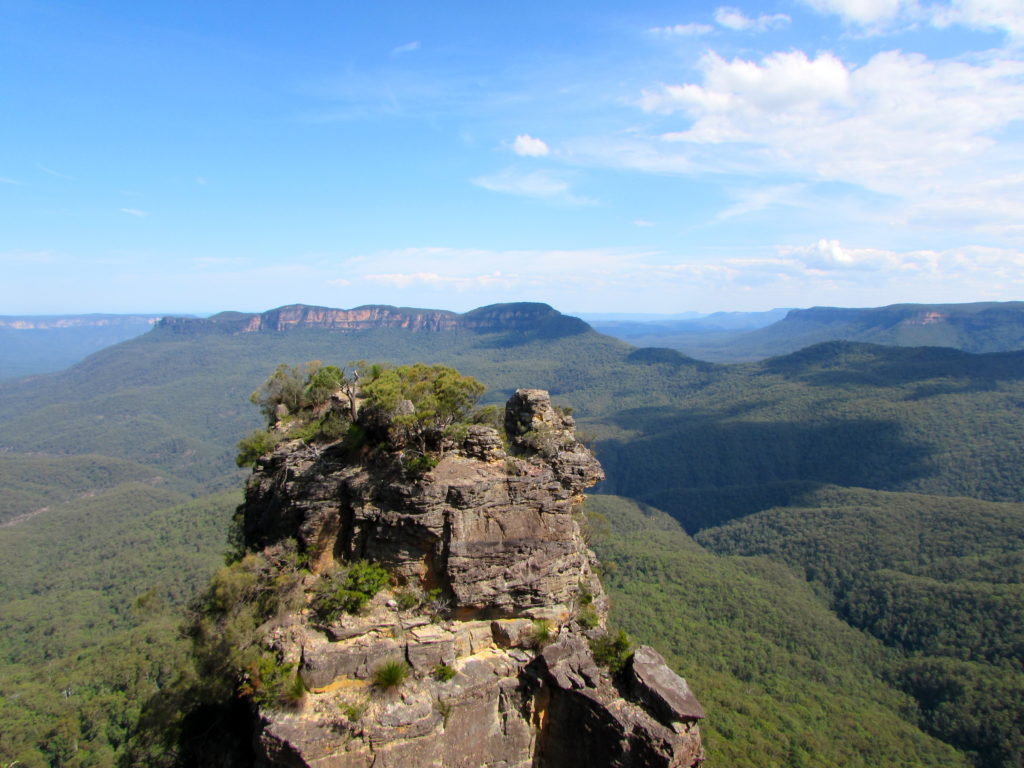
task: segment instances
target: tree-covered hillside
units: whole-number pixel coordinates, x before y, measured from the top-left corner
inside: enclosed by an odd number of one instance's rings
[[[694,542],[670,517],[655,509],[621,497],[591,496],[587,503],[594,530],[593,545],[605,568],[604,581],[613,599],[612,620],[644,642],[650,642],[685,676],[710,714],[702,726],[711,764],[736,768],[811,766],[819,767],[965,765],[964,756],[920,731],[913,718],[914,702],[895,688],[885,673],[898,659],[897,655],[848,626],[828,611],[810,586],[790,570],[767,559],[717,556]]]
[[[944,740],[980,756],[984,765],[1015,766],[1024,754],[1024,505],[859,489],[821,488],[807,495],[798,507],[769,509],[700,534],[697,540],[718,553],[766,557],[788,564],[828,591],[831,606],[841,618],[901,652],[901,662],[890,667],[889,678],[920,701],[924,727]]]

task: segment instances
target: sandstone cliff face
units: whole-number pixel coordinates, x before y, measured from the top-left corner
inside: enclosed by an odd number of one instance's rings
[[[395,588],[382,591],[362,613],[324,622],[307,609],[266,626],[266,641],[284,661],[298,665],[309,692],[296,707],[260,709],[256,746],[259,766],[375,767],[404,766],[528,767],[695,766],[703,759],[697,723],[704,713],[686,685],[651,648],[641,648],[617,677],[595,664],[587,639],[600,635],[608,606],[580,528],[582,491],[604,476],[593,454],[575,440],[573,420],[552,408],[547,392],[520,389],[506,407],[504,437],[494,428],[476,425],[425,474],[412,475],[395,454],[330,446],[319,451],[296,443],[284,444],[258,465],[249,484],[244,509],[245,536],[251,548],[272,548],[293,537],[311,557],[314,581],[337,561],[372,560],[385,565],[403,586],[433,591],[431,606],[401,607]],[[384,690],[373,684],[375,670],[388,661],[404,662],[412,673],[400,687]]]
[[[416,332],[446,332],[460,329],[481,332],[528,331],[554,337],[587,331],[590,327],[581,320],[561,314],[546,304],[534,303],[516,303],[487,306],[462,314],[441,310],[406,308],[381,305],[370,305],[347,309],[340,309],[302,305],[290,305],[259,313],[222,312],[209,318],[165,317],[157,324],[162,330],[180,334],[285,332],[300,329],[316,329],[342,331],[363,331],[382,328],[396,328]]]

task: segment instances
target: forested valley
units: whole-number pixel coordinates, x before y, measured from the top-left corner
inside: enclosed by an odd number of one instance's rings
[[[966,765],[1016,767],[1024,754],[1023,583],[1024,571],[1024,352],[970,353],[952,349],[827,342],[763,362],[726,365],[698,361],[673,350],[634,347],[575,323],[552,322],[546,307],[535,326],[512,330],[416,332],[391,327],[347,332],[308,328],[245,334],[163,327],[94,354],[68,371],[0,382],[0,624],[0,765],[126,766],[139,739],[153,739],[139,714],[188,670],[188,644],[180,631],[187,606],[223,559],[232,514],[246,473],[234,464],[237,441],[261,423],[248,397],[279,363],[445,363],[487,384],[485,402],[502,403],[516,387],[548,388],[559,405],[570,406],[609,476],[588,503],[592,544],[603,562],[617,624],[656,648],[689,680],[710,714],[704,726],[711,765],[748,766]]]

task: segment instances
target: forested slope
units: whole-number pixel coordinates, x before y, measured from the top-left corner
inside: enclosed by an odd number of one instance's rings
[[[921,701],[923,722],[930,731],[961,748],[978,753],[984,765],[1015,765],[1024,749],[1024,505],[856,489],[822,488],[809,495],[799,507],[770,509],[698,535],[698,541],[719,553],[765,556],[790,565],[827,589],[833,608],[841,618],[902,652],[901,662],[889,669],[892,680]]]
[[[593,544],[606,569],[604,581],[613,598],[612,619],[644,642],[651,642],[689,681],[711,715],[702,726],[711,763],[724,766],[819,766],[823,767],[965,765],[964,758],[944,744],[923,734],[908,715],[914,703],[886,680],[885,673],[898,657],[879,643],[848,627],[827,610],[807,584],[787,569],[768,560],[717,556],[699,546],[670,517],[655,509],[621,497],[591,496],[587,503],[594,529]]]
[[[744,635],[752,614],[767,609],[776,597],[745,603],[750,579],[786,584],[781,592],[803,595],[786,609],[793,616],[832,607],[853,626],[875,634],[874,646],[856,646],[854,630],[832,643],[785,630],[777,644],[801,658],[823,653],[802,644],[857,655],[872,651],[907,663],[885,665],[887,680],[918,697],[920,713],[901,694],[872,719],[902,712],[902,729],[918,722],[964,749],[980,751],[979,766],[1010,765],[1021,726],[1005,711],[1015,700],[1020,656],[1016,636],[1020,553],[1016,512],[1024,483],[1024,353],[977,354],[832,342],[758,364],[719,367],[665,349],[637,349],[574,324],[567,334],[548,330],[418,332],[391,327],[351,332],[317,329],[241,334],[181,334],[163,328],[98,353],[66,372],[0,383],[0,487],[9,492],[0,520],[46,510],[0,530],[7,568],[2,575],[7,664],[0,678],[1,705],[29,720],[15,746],[0,735],[0,758],[42,766],[55,720],[89,731],[92,693],[53,699],[57,675],[84,681],[103,647],[170,630],[172,622],[135,613],[131,602],[156,586],[161,603],[175,611],[219,560],[230,503],[179,504],[207,493],[239,488],[244,474],[234,467],[235,443],[261,421],[247,397],[278,363],[300,364],[308,360],[446,363],[487,383],[489,402],[500,402],[520,385],[550,389],[558,403],[573,406],[609,475],[603,489],[659,506],[719,551],[775,560],[716,559],[686,538],[678,550],[715,573],[715,619],[718,634],[696,640],[685,587],[699,576],[682,570],[668,582],[628,567],[631,556],[648,563],[640,546],[611,557],[628,576],[610,576],[619,595],[643,595],[622,618],[638,636],[664,649],[683,636],[693,652],[673,656],[692,679],[702,680],[691,668],[724,669],[745,685],[709,674],[704,684],[724,686],[711,721],[731,724],[719,732],[718,748],[738,762],[741,750],[761,750],[756,733],[823,717],[785,691],[809,689],[788,660],[770,686],[755,679],[783,657],[739,674],[709,637],[729,637],[736,654],[761,643]],[[912,493],[936,510],[952,505],[945,520],[1002,521],[979,550],[944,553],[938,546],[895,559],[847,563],[857,579],[825,577],[847,554],[904,547],[908,526],[901,510]],[[828,553],[824,543],[791,550],[788,536],[750,539],[740,528],[714,529],[733,520],[771,527],[788,514],[827,506],[844,520],[873,520],[855,534],[823,528],[843,552]],[[927,630],[927,619],[973,627],[987,638],[983,647]],[[173,536],[138,534],[135,523],[165,518],[179,527]],[[947,726],[969,710],[984,734],[959,738]],[[124,741],[98,732],[88,738],[112,761]],[[677,623],[664,603],[656,617],[649,614],[659,590],[671,592],[681,612]],[[840,754],[796,739],[792,747],[842,765]],[[142,688],[118,693],[123,721]],[[173,576],[174,560],[196,557],[186,580]],[[36,680],[49,692],[26,715]],[[739,691],[763,685],[757,710]],[[806,588],[783,568],[819,582],[819,593]],[[163,664],[156,640],[153,657],[128,655],[143,664]],[[936,609],[930,618],[913,610],[921,598]],[[922,757],[887,764],[941,764]],[[813,513],[804,538],[812,539],[819,520]],[[918,733],[907,744],[933,745]],[[959,612],[974,605],[978,621]],[[837,718],[835,703],[822,710]],[[901,629],[912,620],[916,634]]]

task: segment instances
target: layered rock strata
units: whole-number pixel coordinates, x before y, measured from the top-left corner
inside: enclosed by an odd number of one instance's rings
[[[284,662],[297,664],[309,693],[294,707],[260,709],[256,741],[259,766],[387,767],[596,768],[603,766],[696,766],[703,760],[698,723],[704,713],[686,685],[651,648],[640,648],[616,677],[596,664],[587,639],[601,636],[608,603],[595,572],[596,562],[581,533],[582,491],[604,477],[596,458],[575,439],[573,419],[553,408],[545,391],[520,389],[507,405],[504,432],[475,424],[428,472],[410,474],[397,453],[333,445],[319,450],[293,443],[283,445],[258,465],[247,490],[243,524],[250,547],[274,548],[290,537],[311,557],[313,582],[338,561],[373,560],[387,567],[399,585],[378,594],[363,612],[323,623],[308,609],[267,625],[265,640]],[[373,679],[382,665],[397,660],[410,672],[402,684],[383,689]],[[403,610],[401,590],[431,597]]]

